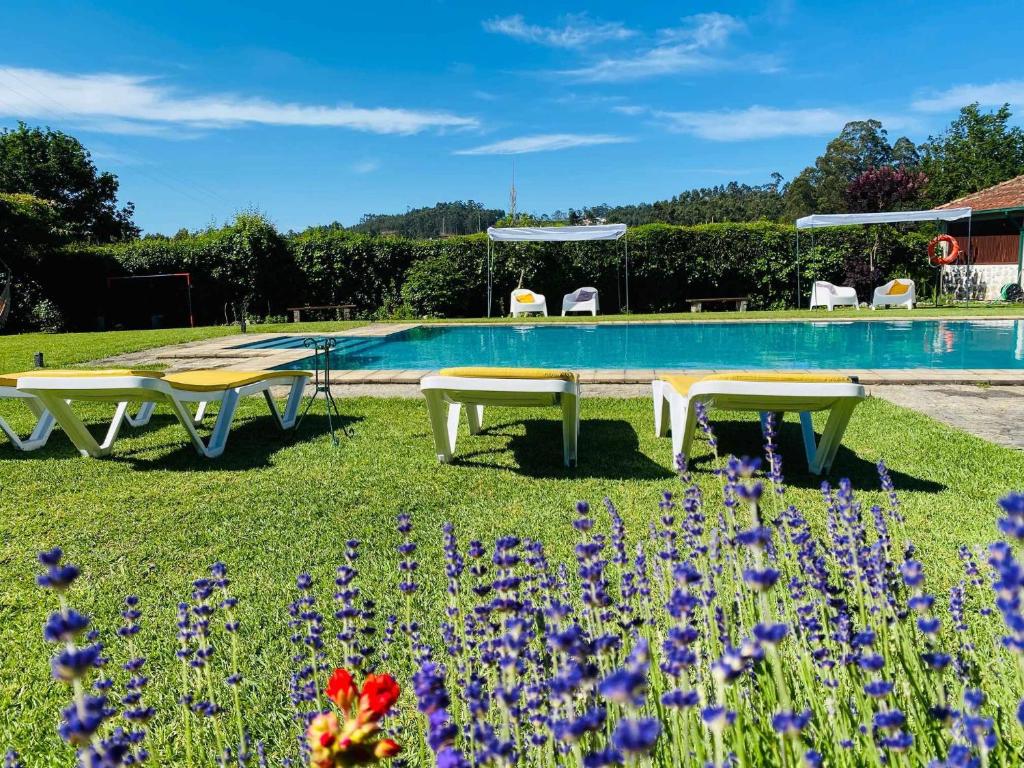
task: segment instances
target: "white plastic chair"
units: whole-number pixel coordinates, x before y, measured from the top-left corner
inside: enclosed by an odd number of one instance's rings
[[[871,306],[872,309],[889,306],[905,307],[909,310],[913,309],[916,302],[915,285],[912,280],[899,278],[891,280],[882,286],[875,289]],[[897,282],[907,287],[906,292],[894,294],[889,293]]]
[[[511,316],[516,317],[529,313],[541,313],[544,317],[548,316],[545,296],[527,289],[522,288],[518,288],[512,291],[510,300]],[[530,299],[532,296],[532,301],[521,301],[520,298]]]
[[[832,311],[835,306],[852,306],[859,310],[859,304],[856,290],[851,287],[837,286],[826,281],[814,281],[810,301],[810,309],[821,306],[826,307],[828,311]]]
[[[566,294],[563,298],[562,311],[562,316],[565,316],[567,312],[590,312],[595,317],[599,310],[599,298],[597,289],[592,287],[582,287],[570,294]]]

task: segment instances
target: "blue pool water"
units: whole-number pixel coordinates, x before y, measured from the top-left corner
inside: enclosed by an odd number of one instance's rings
[[[1024,368],[1024,320],[995,321],[897,320],[891,321],[811,322],[695,322],[646,324],[558,324],[423,326],[381,338],[338,337],[338,346],[332,353],[332,367],[339,369],[432,369],[462,365],[525,366],[583,369],[652,369],[903,368]],[[302,339],[278,337],[244,346],[270,348],[302,347]],[[312,361],[306,360],[280,367],[298,369],[310,367]]]

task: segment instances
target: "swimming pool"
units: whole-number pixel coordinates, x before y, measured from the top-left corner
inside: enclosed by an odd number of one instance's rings
[[[462,365],[527,366],[581,369],[743,369],[814,368],[871,369],[914,368],[965,369],[1024,369],[1024,320],[963,321],[931,320],[776,322],[721,322],[485,325],[424,325],[384,337],[338,337],[331,363],[335,369],[433,369]],[[248,348],[282,349],[302,347],[302,338],[283,336],[243,345]],[[304,359],[278,367],[292,369],[308,368],[312,361]]]

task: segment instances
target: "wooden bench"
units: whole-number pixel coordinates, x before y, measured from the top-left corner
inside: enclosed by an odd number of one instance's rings
[[[750,297],[715,297],[711,298],[701,298],[689,299],[685,302],[689,305],[691,312],[698,313],[702,311],[702,304],[733,304],[736,310],[741,311],[746,311]]]
[[[347,321],[351,319],[351,311],[355,308],[355,304],[339,304],[335,305],[325,305],[297,307],[288,308],[287,311],[292,313],[293,322],[301,322],[301,313],[304,311],[327,310],[342,310],[343,320]]]

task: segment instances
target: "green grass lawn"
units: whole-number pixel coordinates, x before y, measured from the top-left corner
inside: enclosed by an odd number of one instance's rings
[[[149,428],[127,431],[111,459],[80,459],[59,432],[41,452],[22,454],[0,444],[0,745],[18,747],[28,765],[68,765],[70,758],[54,729],[67,694],[49,678],[49,648],[42,641],[40,627],[55,601],[33,584],[36,550],[61,545],[85,574],[70,594],[73,605],[94,616],[120,661],[114,630],[122,596],[139,594],[146,618],[137,641],[149,656],[150,699],[162,709],[156,725],[172,711],[177,693],[174,628],[175,603],[188,598],[191,581],[218,559],[227,564],[239,605],[246,656],[244,698],[251,728],[278,758],[292,746],[287,699],[287,603],[294,598],[294,575],[307,570],[318,579],[325,614],[330,614],[331,579],[349,536],[363,540],[360,581],[365,594],[378,601],[379,617],[398,611],[395,513],[412,512],[421,565],[414,611],[433,640],[444,601],[440,525],[454,521],[461,542],[511,533],[543,541],[553,563],[571,560],[573,502],[611,497],[621,510],[633,545],[657,516],[660,491],[679,486],[669,467],[670,441],[654,438],[649,400],[584,399],[579,468],[563,469],[557,411],[490,411],[483,436],[462,435],[455,465],[437,465],[422,401],[404,399],[342,399],[341,408],[351,435],[332,447],[322,417],[310,418],[293,437],[279,434],[257,398],[244,403],[224,457],[214,461],[200,460],[168,413],[158,412]],[[932,588],[943,594],[960,576],[956,547],[994,539],[995,499],[1022,482],[1024,454],[998,447],[882,401],[869,400],[856,411],[833,474],[852,478],[865,504],[882,503],[873,463],[883,456],[889,464]],[[820,532],[823,520],[818,478],[806,475],[796,421],[789,419],[780,435],[792,501],[805,510]],[[754,419],[721,415],[716,422],[723,452],[756,453],[762,437]],[[701,442],[695,461],[696,477],[712,498],[718,486]],[[31,422],[16,403],[0,402],[0,415],[25,431]],[[98,426],[108,410],[96,404],[83,410]],[[407,684],[408,669],[391,669]],[[168,748],[166,727],[157,749]]]

